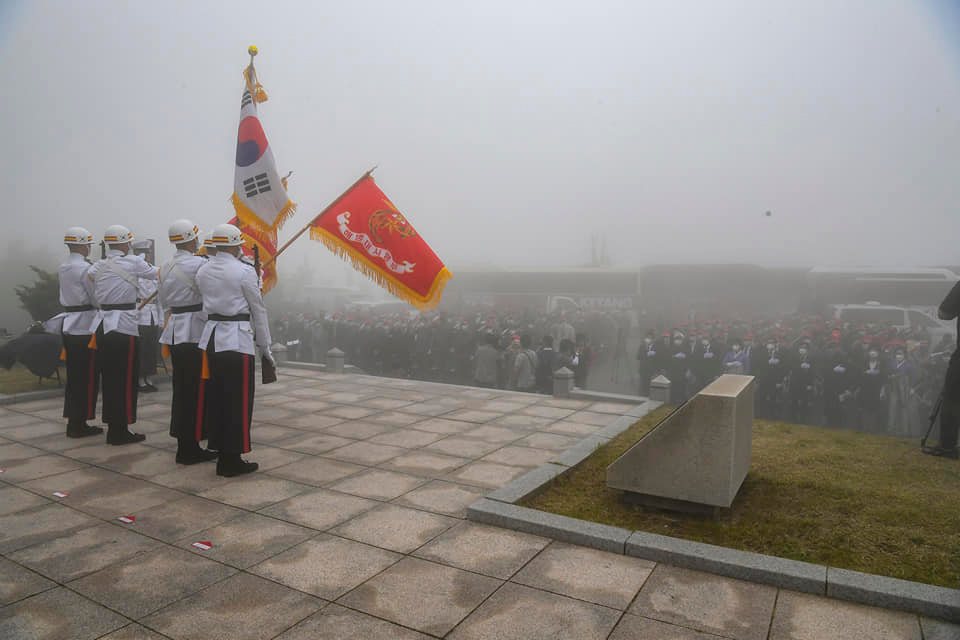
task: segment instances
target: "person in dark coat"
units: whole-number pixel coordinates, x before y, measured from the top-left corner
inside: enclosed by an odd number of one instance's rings
[[[815,393],[816,371],[809,343],[803,341],[798,347],[795,357],[791,361],[789,368],[789,402],[787,417],[791,422],[803,424],[808,423],[812,420],[812,405]]]
[[[541,346],[537,353],[537,370],[536,374],[537,388],[540,393],[549,394],[553,394],[553,372],[556,370],[554,366],[557,355],[553,348],[553,338],[549,335],[544,335],[542,339]]]
[[[869,347],[866,362],[862,365],[859,375],[859,386],[857,396],[859,407],[859,427],[863,430],[878,433],[886,433],[886,418],[887,382],[889,375],[887,364],[881,359],[879,351],[876,347]]]
[[[637,355],[640,386],[640,395],[645,397],[649,396],[650,386],[650,381],[657,375],[658,355],[659,344],[655,340],[653,331],[648,331],[641,344],[638,349]]]
[[[683,333],[675,333],[669,361],[666,367],[666,374],[670,382],[670,404],[678,405],[684,403],[687,399],[687,374],[689,363]]]

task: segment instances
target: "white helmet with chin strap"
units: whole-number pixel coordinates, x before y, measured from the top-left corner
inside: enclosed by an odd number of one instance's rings
[[[229,247],[240,246],[244,244],[244,240],[243,235],[239,228],[231,224],[220,224],[213,228],[211,241],[214,246],[221,247]]]
[[[133,240],[134,234],[127,228],[121,225],[110,225],[104,232],[103,240],[108,245],[113,245],[129,243]]]
[[[94,244],[94,240],[92,234],[85,228],[77,226],[67,229],[64,235],[64,243],[68,245],[90,245]]]
[[[168,229],[168,233],[169,241],[174,244],[180,244],[189,242],[196,239],[200,233],[199,229],[192,221],[185,219],[180,219],[173,222]]]

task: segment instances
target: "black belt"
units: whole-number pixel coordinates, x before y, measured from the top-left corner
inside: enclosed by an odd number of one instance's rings
[[[123,303],[121,304],[101,304],[100,308],[105,311],[118,310],[136,310],[136,303]]]
[[[82,305],[64,306],[63,308],[65,312],[79,312],[90,311],[94,309],[93,305],[87,304],[86,305]]]
[[[202,311],[203,305],[201,304],[193,304],[195,305],[179,306],[174,306],[170,308],[171,314],[179,314],[193,312],[198,312]]]
[[[250,320],[250,314],[246,313],[243,313],[234,315],[208,314],[208,320],[217,321],[231,321],[235,322],[248,321]]]

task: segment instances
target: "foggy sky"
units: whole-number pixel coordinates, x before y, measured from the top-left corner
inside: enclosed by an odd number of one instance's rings
[[[5,142],[0,175],[6,236],[58,253],[66,226],[87,225],[99,239],[106,224],[121,223],[159,242],[162,260],[171,253],[164,236],[170,220],[187,216],[207,229],[230,218],[236,132],[247,45],[259,45],[258,73],[271,98],[259,111],[281,172],[294,171],[289,193],[301,208],[280,234],[288,237],[373,164],[378,183],[449,265],[577,265],[590,260],[590,234],[604,234],[617,266],[670,262],[749,262],[767,265],[960,263],[960,82],[960,21],[950,2],[886,0],[707,1],[676,2],[112,2],[3,2],[0,6],[0,84],[4,106],[0,134]],[[280,264],[281,274],[306,259],[320,272],[342,272],[339,261],[306,235]]]

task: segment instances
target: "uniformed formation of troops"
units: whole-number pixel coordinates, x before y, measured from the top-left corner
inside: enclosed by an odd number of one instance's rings
[[[734,324],[712,323],[708,325],[678,328],[663,332],[659,338],[652,331],[647,334],[636,355],[639,367],[641,395],[648,395],[652,379],[661,374],[670,381],[670,403],[681,404],[724,372],[756,376],[755,411],[758,418],[809,424],[851,428],[880,433],[915,435],[926,427],[926,417],[935,402],[952,345],[934,345],[935,353],[923,341],[880,326],[860,327],[826,321],[820,317],[796,316],[773,321]]]
[[[106,444],[121,445],[143,441],[146,436],[129,431],[137,419],[141,348],[140,341],[153,338],[141,335],[141,310],[154,290],[165,319],[159,341],[171,353],[173,386],[170,435],[178,439],[176,463],[188,465],[217,459],[217,474],[229,477],[255,471],[259,466],[240,457],[251,450],[250,435],[254,396],[254,359],[257,353],[274,365],[267,318],[256,270],[241,259],[242,233],[232,224],[217,225],[204,243],[206,256],[198,255],[201,243],[199,228],[188,220],[177,220],[169,228],[169,239],[176,249],[175,257],[158,269],[133,251],[133,233],[122,225],[112,225],[104,231],[105,256],[93,264],[88,258],[94,238],[84,227],[71,227],[63,237],[70,257],[59,269],[62,333],[67,372],[64,409],[68,437],[76,438],[99,435],[103,430],[86,422],[95,419],[98,391],[102,391],[102,420],[107,426]]]

